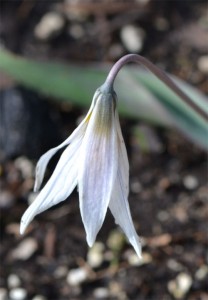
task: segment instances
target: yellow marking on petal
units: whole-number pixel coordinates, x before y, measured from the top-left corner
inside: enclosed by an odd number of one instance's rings
[[[92,114],[92,110],[86,117],[85,121],[86,123],[89,122],[90,119]]]
[[[98,100],[97,105],[98,105],[94,122],[95,133],[100,135],[104,135],[106,136],[110,135],[110,131],[112,127],[113,120],[115,108],[115,102],[113,98],[112,97],[108,98],[104,95],[101,95],[103,96],[99,99]],[[102,98],[105,97],[107,98]]]

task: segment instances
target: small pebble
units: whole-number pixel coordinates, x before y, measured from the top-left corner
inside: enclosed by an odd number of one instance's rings
[[[203,280],[208,274],[208,266],[206,265],[201,266],[198,270],[197,270],[195,274],[195,278],[198,280]]]
[[[70,270],[67,276],[67,283],[72,286],[76,286],[81,284],[82,282],[86,281],[86,280],[88,276],[88,274],[86,270],[82,268],[77,268],[79,269],[74,269]]]
[[[34,254],[38,247],[37,241],[33,238],[27,238],[20,242],[20,243],[17,247],[17,248],[12,251],[11,255],[13,259],[27,260],[28,259]]]
[[[68,272],[68,268],[65,266],[61,266],[57,267],[57,268],[54,273],[54,277],[57,278],[62,278],[66,276]]]
[[[190,289],[192,284],[192,279],[190,275],[186,273],[183,272],[179,274],[178,275],[175,279],[168,282],[168,289],[170,293],[175,297],[173,298],[179,299],[183,299],[184,297]]]
[[[86,20],[88,17],[88,12],[84,10],[81,10],[77,9],[79,10],[74,9],[76,10],[70,9],[66,9],[65,12],[65,14],[68,20],[70,20],[70,23],[80,22],[81,23],[86,22]],[[69,2],[72,0],[65,0],[65,2]]]
[[[89,249],[87,256],[87,261],[89,265],[93,268],[99,267],[102,263],[104,259],[103,253],[104,251],[104,247],[103,243],[95,242],[92,248]]]
[[[192,279],[190,275],[186,273],[180,273],[177,277],[177,281],[178,285],[182,292],[183,291],[185,293],[187,293],[189,290],[192,284]]]
[[[160,179],[158,184],[159,184],[160,189],[165,190],[167,190],[170,186],[171,183],[170,182],[169,178],[165,177],[164,177]]]
[[[167,212],[163,210],[160,210],[157,214],[157,219],[162,222],[168,221],[170,217],[170,214]]]
[[[131,250],[130,250],[126,253],[127,259],[129,264],[133,266],[141,266],[145,264],[147,264],[151,262],[152,262],[152,256],[148,253],[143,252],[142,255],[142,259],[138,257],[138,255],[134,252]]]
[[[127,259],[129,264],[133,266],[139,266],[141,264],[140,260],[142,259],[139,259],[137,255],[131,251],[131,253],[128,253]]]
[[[25,289],[21,288],[13,288],[15,289],[11,289],[9,293],[9,296],[11,300],[22,300],[26,299],[27,295],[27,293]]]
[[[126,48],[131,52],[136,53],[141,51],[143,46],[144,36],[144,31],[141,29],[133,25],[125,25],[121,30],[121,39]]]
[[[1,189],[0,198],[0,208],[3,209],[7,209],[11,207],[13,206],[11,205],[13,205],[15,201],[15,197],[14,196],[10,191]]]
[[[7,290],[4,288],[0,288],[0,300],[7,300],[8,299],[7,296]]]
[[[173,259],[169,259],[167,262],[167,264],[168,268],[172,270],[177,272],[182,270],[183,268],[183,266],[175,260]]]
[[[40,295],[37,295],[33,297],[32,300],[47,300],[44,296]]]
[[[129,299],[123,290],[122,284],[118,282],[111,280],[109,284],[109,287],[110,295],[113,296],[113,299],[125,299],[123,300]]]
[[[62,29],[64,25],[64,21],[63,17],[59,14],[55,12],[47,12],[42,18],[35,28],[35,36],[40,39],[42,40],[46,40],[55,34],[56,34]]]
[[[97,299],[108,299],[108,298],[110,295],[108,289],[103,287],[98,287],[100,288],[96,288],[93,293],[94,297]]]
[[[20,170],[22,174],[25,179],[33,177],[34,173],[34,167],[31,161],[25,157],[18,157],[15,161],[14,163],[16,167],[16,168]]]
[[[208,55],[203,55],[205,56],[201,56],[198,60],[198,69],[202,72],[206,74],[208,74]]]
[[[20,278],[15,274],[10,274],[8,277],[7,281],[9,289],[10,288],[15,288],[20,286],[21,284]]]
[[[197,188],[198,184],[198,182],[197,178],[191,175],[188,175],[184,177],[183,180],[184,186],[189,190],[195,190],[193,189]]]
[[[19,223],[10,223],[6,226],[5,230],[7,234],[11,234],[14,235],[19,238],[19,233],[20,235],[19,230],[20,226]]]
[[[71,25],[69,28],[69,33],[73,38],[78,39],[82,38],[85,34],[84,28],[81,25],[77,24],[73,24],[75,25]]]

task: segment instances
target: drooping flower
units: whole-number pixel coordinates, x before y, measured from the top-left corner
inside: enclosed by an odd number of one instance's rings
[[[62,147],[67,146],[60,158],[52,175],[37,197],[24,214],[21,221],[20,232],[22,235],[26,228],[36,215],[57,204],[66,199],[72,192],[77,185],[79,192],[79,203],[82,220],[85,228],[88,245],[92,246],[103,223],[108,207],[113,215],[117,224],[121,227],[139,257],[141,257],[141,245],[133,224],[128,203],[129,183],[129,166],[127,154],[121,131],[116,105],[116,93],[104,85],[96,91],[87,116],[68,138],[58,146],[45,153],[40,159],[37,165],[36,172],[36,178],[34,190],[38,191],[41,185],[47,165],[52,156]]]

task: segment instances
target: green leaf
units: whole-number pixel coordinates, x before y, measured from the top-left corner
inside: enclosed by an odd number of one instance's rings
[[[160,125],[168,127],[173,127],[183,132],[186,136],[199,145],[203,147],[208,147],[208,129],[207,124],[198,113],[194,111],[189,107],[176,95],[155,77],[136,66],[133,68],[126,66],[119,74],[116,80],[115,89],[118,95],[119,102],[118,107],[121,113],[128,117],[147,121],[152,124]],[[11,76],[18,82],[45,95],[51,96],[57,101],[63,101],[84,107],[89,107],[91,100],[96,89],[103,84],[110,69],[102,65],[81,66],[47,62],[38,62],[20,57],[10,53],[5,50],[0,50],[0,70]],[[207,109],[206,98],[200,92],[181,81],[176,80],[182,89],[192,98],[195,103],[205,110]]]
[[[170,113],[174,126],[175,127],[183,132],[186,136],[194,141],[198,144],[208,149],[208,125],[206,121],[195,111],[186,104],[172,91],[164,84],[159,80],[148,73],[144,72],[138,72],[134,69],[131,73],[133,73],[135,78],[145,86],[155,96],[166,109]],[[189,85],[178,79],[172,76],[172,78],[175,82],[192,100],[194,102],[206,112],[208,113],[208,99],[201,93]]]

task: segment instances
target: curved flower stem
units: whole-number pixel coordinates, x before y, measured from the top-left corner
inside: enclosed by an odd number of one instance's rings
[[[113,88],[114,81],[117,75],[120,70],[126,63],[135,62],[145,66],[148,69],[166,85],[182,99],[185,103],[199,114],[203,119],[208,120],[208,116],[206,112],[203,110],[196,104],[169,78],[166,74],[166,73],[161,70],[148,60],[145,58],[139,55],[135,54],[128,54],[123,57],[116,62],[110,71],[105,82],[105,84],[109,89]]]

